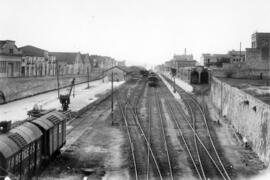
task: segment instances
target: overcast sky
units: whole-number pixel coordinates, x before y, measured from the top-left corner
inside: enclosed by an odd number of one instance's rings
[[[125,59],[131,64],[158,64],[172,58],[173,54],[184,54],[184,48],[187,48],[187,54],[192,53],[198,61],[202,53],[225,53],[229,50],[234,49],[239,50],[239,43],[242,42],[242,48],[251,47],[251,34],[256,31],[261,32],[270,32],[270,0],[224,0],[0,0],[1,11],[0,22],[0,39],[4,40],[8,39],[15,40],[18,46],[33,45],[51,51],[70,51],[111,56],[119,60]]]

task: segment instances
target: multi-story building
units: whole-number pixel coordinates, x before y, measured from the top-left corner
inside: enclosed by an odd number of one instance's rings
[[[117,65],[117,61],[114,59],[110,57],[97,55],[92,55],[90,56],[90,60],[92,67],[92,71],[97,72],[101,72],[112,67]]]
[[[50,55],[55,56],[56,60],[56,64],[58,65],[59,74],[62,75],[70,74],[75,75],[73,74],[79,75],[84,73],[83,70],[83,62],[81,54],[78,52],[49,52]]]
[[[231,59],[230,55],[228,54],[212,54],[206,53],[208,54],[202,54],[201,59],[201,60],[204,64],[204,66],[209,67],[216,67],[221,68],[223,65],[223,63],[230,63]]]
[[[201,60],[204,64],[207,67],[211,67],[222,68],[224,63],[226,64],[231,63],[240,63],[245,62],[245,51],[238,51],[232,50],[225,54],[213,54],[205,53],[207,54],[202,54],[201,59]]]
[[[252,48],[246,48],[246,64],[249,68],[250,69],[254,71],[255,74],[255,70],[257,75],[270,77],[270,33],[261,33],[255,32],[257,33],[252,34]]]
[[[87,71],[91,72],[91,67],[92,67],[90,59],[88,52],[87,54],[83,54],[81,55],[82,57],[83,65],[82,69],[83,69],[84,74],[87,74]]]
[[[245,53],[247,52],[243,51],[239,51],[231,50],[233,51],[229,51],[228,54],[230,59],[230,63],[241,63],[245,62]]]
[[[261,33],[255,32],[257,33],[252,34],[252,38],[251,48],[246,48],[246,51],[233,51],[235,50],[230,51],[226,54],[218,54],[220,55],[215,54],[211,55],[212,54],[203,54],[202,57],[205,66],[212,67],[219,67],[215,73],[213,70],[213,74],[218,74],[222,76],[222,73],[217,71],[223,71],[227,77],[229,73],[231,77],[246,78],[259,78],[261,79],[266,78],[270,78],[270,33]]]
[[[46,76],[52,76],[56,75],[56,63],[55,56],[53,56],[49,55],[48,51],[32,46],[27,45],[29,46],[24,46],[20,48],[23,52],[21,70],[21,76],[30,77],[37,76],[35,77]]]
[[[117,65],[117,61],[114,59],[113,58],[104,56],[101,60],[103,61],[101,62],[104,70],[105,70]]]
[[[16,77],[20,76],[21,66],[22,51],[15,45],[15,41],[10,40],[6,40],[4,41],[0,41],[0,77]]]
[[[181,68],[188,67],[193,67],[195,66],[197,61],[193,59],[193,55],[175,55],[174,54],[173,59],[170,60],[166,62],[165,61],[165,65],[170,68],[175,68],[178,72]]]
[[[117,61],[117,66],[126,66],[125,60],[121,61]]]

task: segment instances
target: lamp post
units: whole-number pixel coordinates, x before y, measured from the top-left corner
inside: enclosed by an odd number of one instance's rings
[[[220,95],[221,93],[220,100],[220,113],[222,117],[223,115],[223,107],[222,103],[223,89],[223,84],[221,81],[221,91]]]
[[[174,78],[174,93],[176,93],[175,82],[175,75]]]
[[[114,77],[113,68],[113,60],[112,62],[112,67],[111,71],[112,69],[111,80],[111,111],[112,121],[112,125],[113,125],[114,111],[114,107],[113,106],[114,102],[113,93],[113,75]]]
[[[90,88],[89,83],[90,80],[89,75],[89,67],[87,67],[87,73],[88,77],[87,75],[88,79],[88,84],[87,88],[89,89]]]
[[[176,92],[175,83],[176,69],[172,68],[171,69],[172,77],[174,78],[173,81],[173,92],[175,93]]]
[[[59,68],[57,60],[56,63],[56,68],[57,74],[56,72],[57,76],[57,81],[58,91],[58,99],[60,95],[59,94],[60,94],[59,89]]]

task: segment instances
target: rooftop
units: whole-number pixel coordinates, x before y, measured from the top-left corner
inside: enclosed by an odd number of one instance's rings
[[[25,46],[19,48],[22,50],[24,56],[33,56],[40,57],[44,57],[44,53],[47,52],[49,51],[47,51],[42,49],[29,45]]]
[[[69,64],[73,64],[75,60],[78,53],[76,52],[49,52],[49,54],[56,57],[56,61],[61,62],[63,62]]]

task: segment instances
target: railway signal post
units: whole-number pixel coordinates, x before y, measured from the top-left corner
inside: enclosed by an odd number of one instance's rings
[[[171,68],[171,72],[174,79],[173,89],[175,90],[173,90],[175,94],[176,92],[175,83],[176,69],[175,68]]]
[[[87,83],[88,81],[87,89],[89,89],[90,88],[89,83],[90,79],[89,74],[89,67],[87,67]]]
[[[113,119],[114,115],[113,117],[114,110],[113,103],[114,105],[113,92],[113,80],[114,80],[113,76],[114,74],[112,69],[111,80],[111,109],[112,123],[113,126]]]

